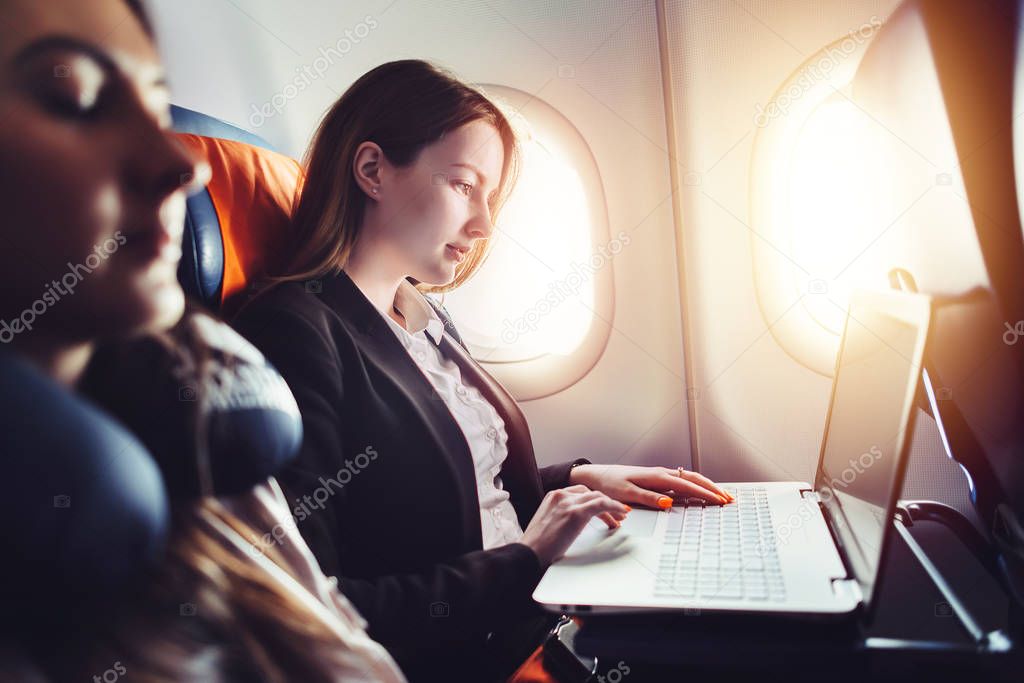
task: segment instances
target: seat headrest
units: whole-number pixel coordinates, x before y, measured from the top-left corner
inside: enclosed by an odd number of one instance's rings
[[[209,309],[229,315],[242,303],[247,288],[258,278],[279,265],[277,261],[285,252],[287,234],[292,211],[302,186],[303,174],[299,162],[275,151],[262,139],[235,126],[197,112],[175,106],[172,110],[174,125],[181,141],[195,153],[206,158],[211,167],[212,177],[206,189],[188,198],[183,253],[178,275],[186,294]]]
[[[302,438],[302,419],[288,386],[257,349],[225,324],[199,312],[189,312],[169,333],[108,344],[97,350],[80,384],[81,390],[138,435],[158,463],[170,500],[190,499],[203,495],[232,495],[246,491],[279,471],[297,454]]]
[[[272,151],[276,151],[272,145],[261,137],[232,124],[208,115],[176,105],[171,105],[171,112],[173,127],[176,132],[193,134],[198,136],[230,140]]]
[[[93,404],[65,389],[10,352],[0,352],[0,409],[7,424],[0,434],[0,452],[4,453],[5,491],[0,500],[6,561],[0,564],[0,592],[4,593],[4,604],[26,605],[25,618],[43,614],[49,606],[66,608],[80,597],[99,597],[137,576],[160,554],[169,525],[169,506],[159,470],[141,442]]]

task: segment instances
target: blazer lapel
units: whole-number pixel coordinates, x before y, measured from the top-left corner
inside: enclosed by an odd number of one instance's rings
[[[476,491],[475,469],[468,443],[463,432],[443,401],[378,312],[343,270],[334,278],[325,282],[321,295],[331,308],[361,336],[360,348],[369,363],[386,375],[394,386],[415,409],[422,423],[434,439],[439,450],[447,460],[452,476],[458,480],[460,489],[471,493],[466,502],[474,508],[473,514],[468,517],[479,538],[479,503]]]
[[[345,272],[341,271],[336,277],[325,280],[321,296],[335,312],[360,333],[364,340],[362,347],[369,360],[384,372],[414,406],[448,460],[453,473],[466,491],[472,491],[472,501],[478,509],[479,501],[476,492],[475,468],[466,438],[445,404],[376,310]],[[496,409],[506,425],[508,455],[501,471],[503,486],[510,494],[510,501],[516,509],[520,524],[524,529],[533,516],[543,496],[543,489],[526,419],[511,395],[490,375],[445,331],[439,346],[443,355],[456,363],[462,372],[463,380],[475,386]],[[479,533],[479,514],[475,514],[477,533]]]
[[[463,380],[474,385],[495,408],[504,421],[508,438],[507,445],[508,455],[501,471],[503,486],[510,494],[510,501],[516,509],[520,524],[524,529],[533,516],[543,496],[543,489],[538,470],[527,421],[514,399],[501,384],[488,373],[445,331],[440,346],[442,353],[457,364],[462,372]]]

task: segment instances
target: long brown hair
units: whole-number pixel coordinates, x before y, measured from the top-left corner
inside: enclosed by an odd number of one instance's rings
[[[359,78],[328,111],[315,134],[306,159],[307,176],[300,201],[293,216],[294,248],[282,273],[271,273],[271,282],[313,280],[342,270],[358,237],[368,198],[356,183],[352,167],[357,147],[365,140],[378,144],[389,162],[401,168],[413,164],[424,147],[441,139],[445,134],[473,121],[484,120],[496,128],[504,148],[504,162],[498,188],[490,207],[493,222],[514,186],[520,161],[520,152],[516,134],[506,115],[480,90],[469,86],[439,67],[422,60],[399,60],[380,65]],[[464,261],[457,266],[453,282],[438,286],[417,284],[421,292],[445,292],[460,286],[481,266],[488,255],[491,239],[478,239]]]
[[[287,573],[293,572],[275,548],[260,542],[260,534],[224,508],[215,498],[205,498],[176,507],[165,560],[145,581],[115,602],[102,605],[102,611],[63,638],[61,655],[42,664],[54,680],[89,679],[87,674],[117,665],[130,673],[130,679],[142,683],[177,683],[185,681],[289,683],[296,680],[330,683],[336,680],[332,665],[346,656],[346,645],[328,626],[262,568],[225,545],[223,537],[208,521],[212,519],[233,529]]]

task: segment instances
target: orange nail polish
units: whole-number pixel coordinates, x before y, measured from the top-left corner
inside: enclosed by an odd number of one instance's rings
[[[632,510],[631,506],[625,504],[626,512],[628,512],[632,511]]]
[[[672,507],[672,499],[667,496],[663,496],[658,499],[657,504],[659,508],[666,509]]]

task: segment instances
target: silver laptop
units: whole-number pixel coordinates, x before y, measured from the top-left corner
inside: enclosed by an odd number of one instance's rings
[[[696,502],[662,511],[634,509],[619,529],[611,530],[594,518],[564,555],[549,568],[532,596],[549,610],[566,613],[625,612],[666,609],[840,615],[871,605],[910,446],[915,399],[930,313],[930,298],[908,293],[857,291],[853,294],[840,346],[814,485],[802,482],[720,483],[737,501],[724,506]]]

